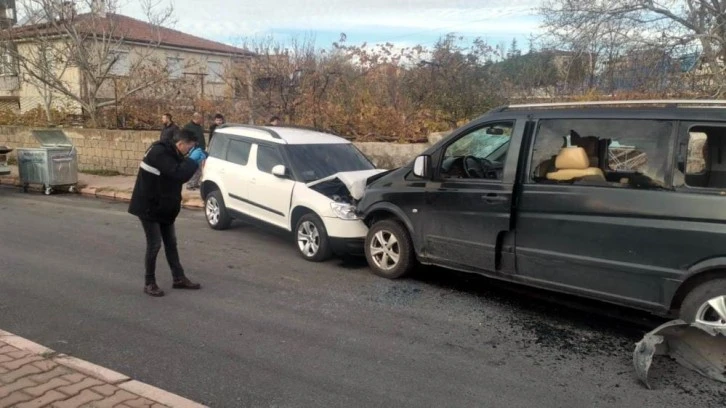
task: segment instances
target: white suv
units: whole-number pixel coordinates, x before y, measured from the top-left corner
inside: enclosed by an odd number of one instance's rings
[[[209,155],[203,170],[201,194],[205,202],[206,219],[212,229],[227,229],[234,218],[256,219],[293,232],[301,256],[310,261],[322,261],[334,254],[350,253],[361,254],[368,227],[357,217],[354,204],[361,198],[368,178],[381,172],[349,141],[334,135],[295,127],[263,127],[244,125],[222,125],[216,129],[208,149]]]

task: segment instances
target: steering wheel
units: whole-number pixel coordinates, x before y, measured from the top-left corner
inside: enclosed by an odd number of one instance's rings
[[[484,178],[484,176],[481,165],[479,162],[479,159],[471,155],[467,155],[462,158],[462,166],[464,171],[469,178]],[[470,160],[474,162],[478,168],[474,168],[470,163]]]

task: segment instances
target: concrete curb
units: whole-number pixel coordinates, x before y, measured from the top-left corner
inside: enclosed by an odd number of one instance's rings
[[[49,359],[58,364],[109,384],[157,403],[173,408],[210,408],[206,406],[161,389],[132,379],[125,375],[80,359],[62,354],[57,354],[54,350],[0,329],[0,340],[18,349]]]
[[[116,201],[129,202],[131,198],[132,192],[125,190],[116,190],[102,187],[84,186],[79,184],[77,190],[79,194],[88,197],[99,198]],[[182,202],[182,208],[197,210],[204,208],[204,204],[200,197],[185,197]],[[18,177],[0,177],[0,185],[10,185],[18,187],[21,187]],[[41,191],[39,187],[30,185],[29,189],[33,191]]]

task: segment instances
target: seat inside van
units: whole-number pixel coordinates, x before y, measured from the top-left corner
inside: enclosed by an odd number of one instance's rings
[[[554,181],[568,181],[585,178],[593,178],[605,181],[605,176],[602,170],[597,167],[591,167],[588,155],[584,148],[579,146],[563,147],[555,159],[555,165],[556,171],[546,173],[546,179]]]

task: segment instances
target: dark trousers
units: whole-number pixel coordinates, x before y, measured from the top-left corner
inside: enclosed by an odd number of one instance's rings
[[[174,279],[178,279],[184,276],[184,271],[180,262],[174,224],[164,224],[140,219],[146,236],[145,275],[145,285],[156,283],[155,273],[157,256],[163,242],[166,258],[171,270]]]

